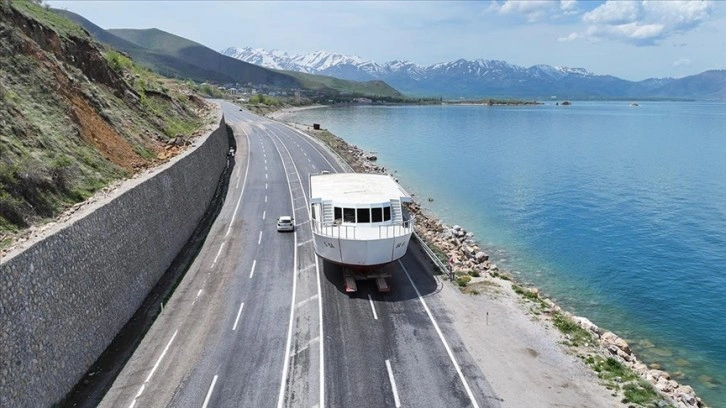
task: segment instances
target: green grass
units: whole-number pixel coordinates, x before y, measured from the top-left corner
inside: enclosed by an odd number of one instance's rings
[[[568,341],[570,345],[574,346],[589,345],[592,341],[592,336],[588,331],[581,327],[571,319],[562,313],[554,313],[552,316],[553,325],[561,332],[567,336],[569,340]]]
[[[614,358],[610,357],[604,358],[598,355],[591,355],[584,359],[585,363],[589,365],[597,374],[600,379],[604,381],[607,388],[613,390],[622,391],[624,397],[622,402],[631,406],[654,407],[657,403],[663,399],[649,382],[640,377],[637,373]]]
[[[7,246],[13,235],[32,225],[39,225],[56,216],[64,209],[87,198],[113,181],[131,176],[130,171],[119,167],[82,138],[78,113],[69,97],[84,99],[102,121],[110,125],[138,154],[140,158],[152,163],[156,158],[151,137],[155,135],[189,136],[199,128],[203,119],[196,114],[197,108],[185,93],[176,90],[177,86],[135,63],[124,54],[106,49],[101,58],[93,58],[94,70],[108,69],[111,75],[123,75],[146,99],[146,106],[131,98],[116,97],[125,90],[111,89],[100,83],[89,83],[81,68],[85,54],[71,56],[51,54],[69,49],[84,48],[79,42],[87,41],[92,49],[91,39],[80,27],[49,9],[28,0],[13,0],[10,5],[33,22],[20,26],[6,25],[8,45],[29,53],[18,52],[0,58],[0,95],[2,99],[0,106],[0,239],[0,247]],[[32,30],[34,36],[46,34],[49,42],[60,38],[61,43],[51,48],[25,43],[27,35],[23,30]],[[58,72],[74,79],[68,88],[59,92]],[[72,48],[62,43],[70,38],[77,44]],[[54,65],[60,60],[65,61],[62,66]],[[105,60],[107,67],[97,63]]]
[[[47,27],[51,28],[60,35],[65,37],[72,36],[88,38],[88,34],[79,26],[71,21],[67,18],[59,15],[49,8],[30,0],[11,0],[11,6],[22,13],[37,20]]]
[[[461,275],[463,276],[458,276],[456,279],[457,285],[460,287],[466,287],[469,283],[471,281],[471,277],[468,275]]]

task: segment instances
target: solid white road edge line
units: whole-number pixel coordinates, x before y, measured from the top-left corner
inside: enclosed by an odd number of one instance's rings
[[[150,380],[159,366],[161,362],[174,340],[179,330],[177,329],[164,349],[162,353],[157,360],[151,371],[140,388],[134,399],[130,405],[130,408],[134,407],[136,403],[136,399],[142,394],[144,390],[146,385]]]
[[[375,320],[378,320],[377,314],[375,308],[374,303],[370,294],[368,294],[368,297],[372,312]]]
[[[400,399],[399,398],[396,383],[393,374],[390,362],[391,361],[387,359],[385,362],[386,367],[391,385],[394,398],[395,406],[397,408],[401,407]]]
[[[239,309],[233,326],[232,331],[236,331],[237,326],[243,309],[244,303],[242,302]]]
[[[213,266],[215,265],[221,253],[225,243],[224,241],[220,246],[220,247],[217,254],[214,259],[212,265]]]
[[[453,353],[437,323],[430,311],[427,304],[421,295],[418,289],[414,283],[407,269],[399,259],[398,261],[399,264],[404,271],[409,281],[412,285],[418,297],[433,325],[450,358],[463,385],[474,407],[479,408],[479,406],[469,386],[467,381],[462,372],[460,367],[453,354]]]
[[[217,380],[219,375],[215,375],[209,389],[204,401],[202,408],[206,408],[208,404],[210,399]]]
[[[230,232],[238,211],[244,192],[246,184],[248,172],[249,171],[250,155],[249,148],[247,154],[246,167],[243,185],[241,190],[240,195],[228,227],[225,237],[229,235]],[[242,128],[241,128],[247,139],[247,145],[250,145],[249,137],[246,131]]]

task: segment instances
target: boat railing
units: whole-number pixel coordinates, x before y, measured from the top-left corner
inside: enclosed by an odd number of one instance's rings
[[[414,218],[410,218],[400,223],[376,225],[368,224],[352,224],[326,223],[313,220],[312,225],[313,232],[320,235],[343,239],[356,240],[387,239],[412,234]]]

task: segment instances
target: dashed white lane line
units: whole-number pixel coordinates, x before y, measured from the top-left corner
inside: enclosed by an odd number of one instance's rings
[[[417,287],[414,283],[407,269],[400,260],[398,262],[405,273],[408,279],[415,291],[436,331],[447,352],[450,359],[451,360],[460,379],[474,408],[479,408],[479,406],[459,365],[450,347],[432,314],[427,304],[421,295]]]
[[[260,231],[258,239],[258,245],[260,245],[261,244],[262,232],[263,231]]]
[[[202,408],[206,408],[207,407],[217,380],[219,375],[215,375],[209,389],[204,401]]]
[[[265,198],[265,202],[266,204],[268,200],[268,196],[266,194]]]
[[[378,319],[374,303],[370,294],[368,294],[368,297],[372,312],[375,320],[379,320]]]
[[[268,175],[266,172],[265,177],[265,179],[268,179]]]
[[[176,330],[168,343],[160,356],[157,360],[151,371],[140,388],[134,399],[130,405],[130,408],[133,408],[136,404],[136,400],[140,397],[144,390],[146,385],[150,380],[159,366],[161,362],[174,340],[179,330]]]
[[[385,363],[391,385],[394,398],[395,407],[399,408],[401,405],[394,376],[392,370],[391,365],[389,360],[388,359],[384,361],[386,362]]]
[[[215,265],[221,253],[225,243],[224,241],[220,246],[220,247],[216,256],[215,257],[213,262],[212,265],[213,266]]]
[[[268,183],[265,183],[265,188],[267,191],[268,187]]]
[[[197,292],[196,298],[198,298],[201,294],[203,291],[203,289],[199,289],[198,294]]]
[[[266,211],[263,210],[262,220],[265,220],[266,216]]]
[[[243,301],[240,305],[235,321],[233,326],[232,331],[236,331],[241,314],[244,305]]]
[[[256,260],[253,260],[253,262],[250,273],[249,278],[252,278],[253,276],[256,264]]]

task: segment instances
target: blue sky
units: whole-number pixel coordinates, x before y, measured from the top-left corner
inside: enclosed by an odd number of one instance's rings
[[[321,50],[360,57],[380,63],[400,59],[424,65],[461,59],[496,59],[527,67],[538,64],[584,68],[598,74],[608,74],[633,81],[656,77],[682,77],[713,69],[726,69],[726,2],[714,1],[476,1],[374,2],[352,1],[334,2],[174,1],[47,1],[49,5],[80,14],[103,28],[157,28],[195,41],[218,51],[231,46],[275,49],[293,54],[306,53]]]

